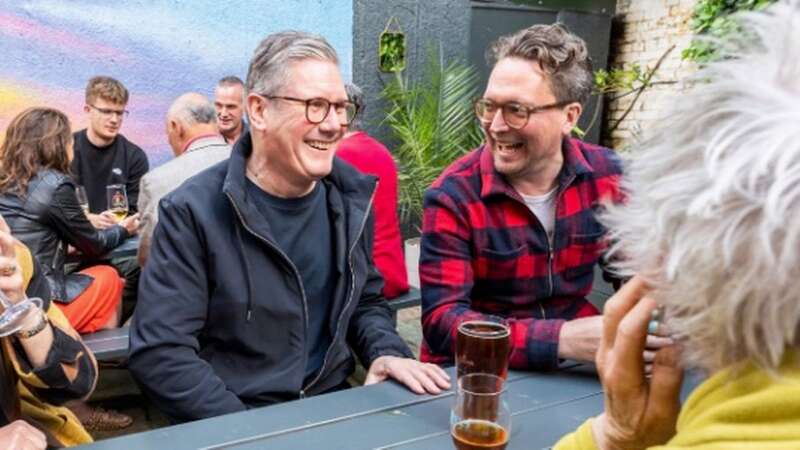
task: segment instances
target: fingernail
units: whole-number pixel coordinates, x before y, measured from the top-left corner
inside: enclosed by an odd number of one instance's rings
[[[659,327],[660,323],[658,320],[654,319],[650,321],[649,321],[647,330],[648,334],[655,335],[657,334]]]

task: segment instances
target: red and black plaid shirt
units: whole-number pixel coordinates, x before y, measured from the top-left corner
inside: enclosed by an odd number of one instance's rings
[[[422,325],[424,337],[421,350],[421,360],[430,362],[452,363],[458,325],[465,320],[477,320],[489,315],[506,317],[511,328],[512,349],[510,368],[556,368],[559,331],[566,320],[598,314],[598,310],[585,299],[592,286],[594,266],[604,249],[604,229],[596,219],[596,209],[605,201],[619,202],[622,196],[618,187],[623,165],[612,150],[573,139],[564,139],[564,166],[559,174],[556,207],[556,221],[551,248],[544,228],[516,191],[494,168],[490,151],[480,147],[451,164],[425,193],[422,242],[419,268],[422,292]]]

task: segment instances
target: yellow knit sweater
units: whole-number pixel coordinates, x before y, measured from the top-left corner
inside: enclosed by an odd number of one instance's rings
[[[751,365],[734,375],[730,369],[723,370],[700,385],[690,396],[684,405],[678,419],[676,435],[665,445],[649,448],[653,450],[704,449],[715,450],[755,450],[800,449],[800,353],[792,352],[787,354],[779,370],[780,378],[775,378]],[[559,441],[553,450],[597,450],[592,436],[590,419],[577,430]]]

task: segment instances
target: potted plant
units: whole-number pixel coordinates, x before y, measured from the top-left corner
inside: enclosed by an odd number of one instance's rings
[[[473,68],[458,61],[445,62],[440,51],[430,51],[421,77],[412,80],[397,72],[391,82],[386,85],[381,95],[387,105],[386,114],[383,124],[388,126],[394,146],[393,154],[399,169],[398,201],[400,216],[406,236],[418,236],[421,225],[423,193],[449,164],[481,143],[483,136],[472,109],[472,103],[478,94],[478,75]],[[418,237],[406,243],[406,257],[412,279],[416,271],[419,252]]]

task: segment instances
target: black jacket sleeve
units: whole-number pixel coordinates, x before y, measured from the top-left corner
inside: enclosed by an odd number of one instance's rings
[[[351,318],[348,333],[348,341],[364,367],[368,369],[374,360],[381,356],[393,356],[413,358],[413,354],[396,330],[388,304],[382,294],[383,284],[383,278],[374,263],[373,256],[374,222],[374,214],[370,214],[360,244],[367,260],[369,269],[364,287],[355,310]]]
[[[52,197],[51,204],[46,210],[47,220],[63,239],[89,257],[98,257],[107,253],[121,244],[130,235],[124,227],[117,225],[104,230],[95,229],[86,217],[77,200],[74,186],[70,181],[56,187]]]
[[[189,209],[172,203],[166,198],[160,202],[158,223],[155,230],[150,255],[141,277],[138,302],[130,333],[131,351],[129,361],[129,369],[151,399],[160,410],[179,421],[201,419],[246,409],[244,404],[215,373],[210,365],[199,356],[199,337],[205,327],[209,299],[208,278],[205,270],[206,248]]]
[[[149,171],[149,164],[145,152],[140,148],[135,145],[131,155],[131,160],[126,185],[126,189],[129,205],[129,210],[131,214],[138,212],[138,200],[141,178]]]

